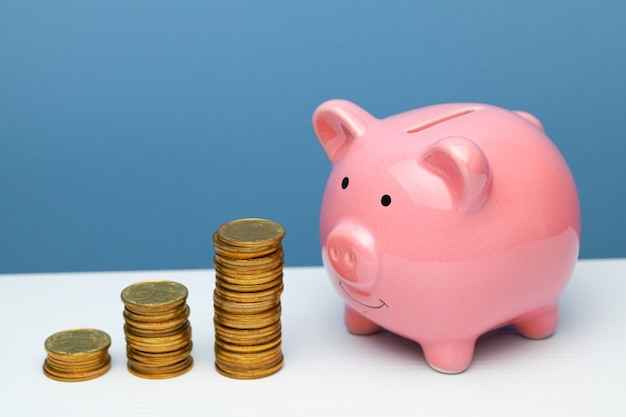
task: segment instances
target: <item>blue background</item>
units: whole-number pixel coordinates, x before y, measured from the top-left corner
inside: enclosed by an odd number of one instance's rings
[[[212,268],[211,234],[222,222],[241,217],[265,217],[281,222],[288,232],[284,242],[287,266],[320,265],[317,229],[320,200],[330,166],[311,129],[310,117],[317,105],[330,98],[347,98],[379,117],[434,103],[461,101],[483,102],[528,111],[539,117],[569,163],[579,187],[583,218],[582,258],[626,257],[626,163],[626,1],[324,1],[71,1],[0,1],[0,273],[22,272],[194,268]]]

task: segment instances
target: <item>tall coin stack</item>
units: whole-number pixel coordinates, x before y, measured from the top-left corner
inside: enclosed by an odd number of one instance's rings
[[[127,346],[128,370],[133,374],[140,377],[152,379],[162,379],[176,377],[189,371],[193,365],[193,360],[190,354],[192,349],[191,328],[188,318],[191,311],[186,303],[188,292],[186,287],[181,284],[170,281],[144,281],[129,286],[122,291],[121,297],[125,306],[123,314],[125,322],[124,329]]]
[[[214,296],[214,311],[216,370],[224,376],[239,379],[254,379],[268,376],[280,370],[283,364],[283,355],[281,349],[281,307],[280,298],[283,288],[283,255],[282,240],[285,234],[284,228],[279,224],[269,220],[253,218],[245,218],[231,221],[219,227],[213,236],[213,242],[215,251],[214,262],[216,277]]]
[[[43,368],[45,375],[52,379],[65,382],[74,382],[90,380],[100,376],[107,372],[110,368],[111,359],[108,350],[111,344],[110,336],[105,332],[95,329],[72,329],[56,333],[47,338],[44,344],[47,355]]]

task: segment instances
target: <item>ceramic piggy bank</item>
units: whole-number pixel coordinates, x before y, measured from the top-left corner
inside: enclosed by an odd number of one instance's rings
[[[333,100],[321,104],[313,114],[313,128],[332,166],[321,207],[320,236],[323,262],[334,286],[345,301],[345,325],[352,334],[371,334],[383,328],[419,343],[430,366],[444,373],[458,373],[470,366],[476,340],[482,333],[511,324],[525,337],[541,339],[554,333],[558,320],[558,300],[569,279],[578,255],[580,236],[580,211],[576,187],[568,166],[554,144],[547,137],[539,120],[530,114],[482,104],[446,104],[429,106],[378,120],[353,102]]]

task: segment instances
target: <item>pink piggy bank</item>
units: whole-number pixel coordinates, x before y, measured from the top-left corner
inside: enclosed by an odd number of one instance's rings
[[[321,207],[320,238],[324,265],[336,289],[345,301],[345,326],[354,334],[371,334],[383,328],[419,343],[431,368],[447,373],[460,373],[470,365],[478,336],[511,323],[525,337],[537,339],[548,337],[555,331],[558,321],[558,300],[575,266],[580,243],[580,211],[576,185],[565,161],[534,115],[483,104],[446,104],[429,106],[378,120],[354,103],[335,99],[321,104],[313,114],[313,128],[332,166]]]

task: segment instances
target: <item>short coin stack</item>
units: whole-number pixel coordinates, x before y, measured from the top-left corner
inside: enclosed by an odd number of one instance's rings
[[[214,311],[216,370],[224,376],[239,379],[252,379],[266,377],[280,370],[283,364],[283,355],[281,349],[281,307],[280,298],[283,288],[283,255],[282,240],[286,232],[281,225],[269,220],[252,218],[234,220],[219,227],[213,237],[215,253],[214,262],[216,277],[214,296]]]
[[[191,332],[191,327],[188,319],[190,310],[186,303],[188,292],[186,287],[181,284],[170,281],[145,281],[131,285],[123,290],[121,296],[125,305],[124,316],[125,323],[124,330],[127,346],[128,370],[133,374],[140,377],[152,379],[162,379],[176,377],[189,371],[193,365],[193,360],[190,354],[192,349]]]
[[[108,334],[102,331],[94,329],[72,329],[56,333],[47,338],[44,344],[48,356],[43,365],[44,374],[52,379],[65,382],[75,382],[89,380],[101,376],[109,370],[111,360],[108,350],[111,344],[111,340]]]

